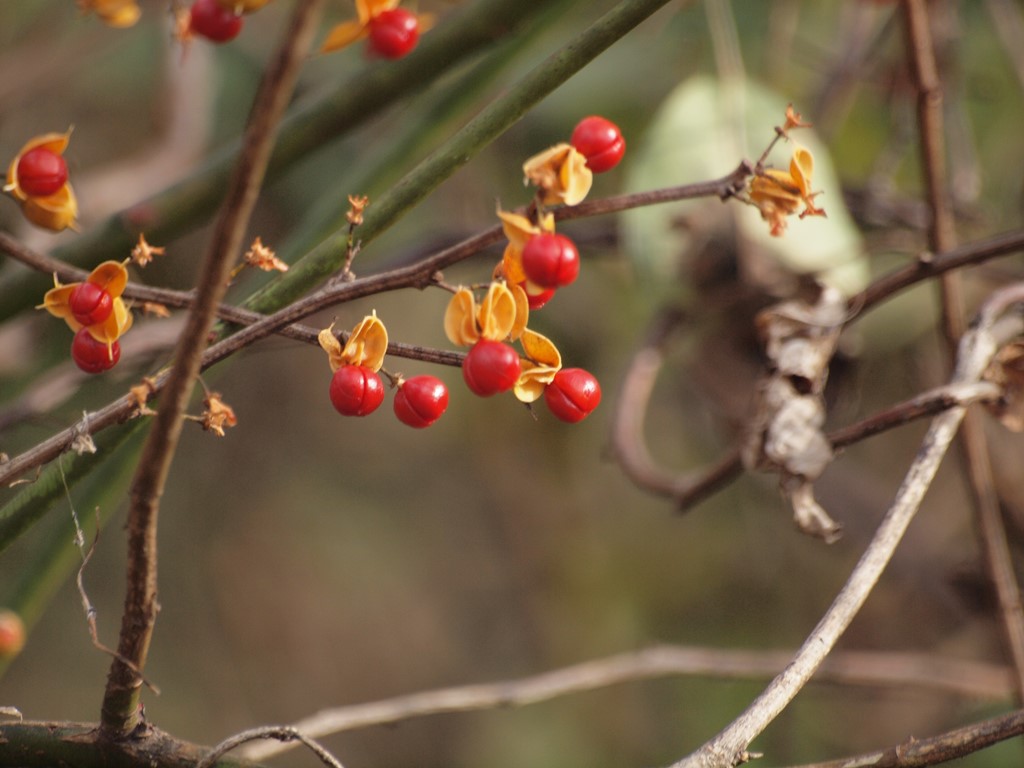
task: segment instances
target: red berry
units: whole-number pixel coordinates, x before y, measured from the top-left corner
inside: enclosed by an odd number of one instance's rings
[[[379,375],[368,367],[353,365],[344,365],[336,370],[331,381],[329,392],[331,401],[337,411],[345,416],[366,416],[378,408],[384,400],[384,388]]]
[[[10,659],[17,655],[25,645],[25,629],[23,621],[18,614],[10,610],[0,610],[0,659]]]
[[[88,373],[100,373],[110,369],[118,362],[121,353],[120,344],[116,340],[109,346],[105,343],[95,340],[89,333],[87,329],[83,328],[78,331],[74,338],[71,349],[72,358],[80,369]]]
[[[16,172],[19,186],[29,196],[46,196],[54,194],[66,183],[68,176],[67,166],[62,156],[44,147],[36,147],[22,155],[17,164]]]
[[[419,20],[415,14],[403,8],[395,8],[383,12],[373,17],[369,23],[369,45],[373,52],[387,59],[399,59],[408,54],[417,45],[419,34]]]
[[[542,288],[555,288],[567,286],[576,280],[580,267],[579,253],[573,241],[562,235],[551,233],[542,233],[531,237],[523,248],[522,257],[523,269],[529,281]]]
[[[590,115],[579,122],[571,135],[570,144],[587,158],[587,166],[595,173],[605,172],[616,166],[622,158],[625,151],[625,141],[618,126],[602,117]]]
[[[76,321],[85,326],[89,326],[105,322],[113,310],[113,300],[109,293],[104,289],[92,283],[84,282],[75,287],[69,298],[69,306]]]
[[[537,286],[533,285],[528,281],[524,281],[519,284],[523,289],[527,297],[529,309],[534,310],[540,309],[547,304],[556,292],[555,288],[540,289],[538,293],[533,293],[532,290],[537,290]]]
[[[601,398],[601,388],[596,378],[586,370],[578,368],[561,369],[552,381],[545,389],[545,400],[550,410],[557,418],[570,423],[579,422],[597,407]]]
[[[427,375],[420,375],[401,382],[394,399],[394,412],[399,420],[413,428],[425,428],[436,422],[448,407],[449,393],[444,383],[435,377]]]
[[[237,36],[243,27],[243,19],[232,10],[225,8],[216,0],[197,0],[191,7],[189,30],[214,42],[226,42]]]
[[[518,353],[510,346],[503,343],[484,339],[476,342],[463,362],[462,369],[464,380],[471,391],[480,396],[486,397],[510,390],[517,382],[521,371]]]

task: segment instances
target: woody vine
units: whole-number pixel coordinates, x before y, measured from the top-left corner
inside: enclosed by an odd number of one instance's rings
[[[593,373],[564,360],[555,340],[529,324],[578,279],[587,251],[556,229],[559,222],[685,199],[718,198],[727,206],[755,208],[771,238],[798,237],[802,219],[826,216],[833,191],[816,187],[814,154],[800,143],[800,131],[812,126],[792,105],[763,127],[766,150],[717,180],[682,180],[676,187],[594,200],[595,177],[627,159],[627,138],[612,120],[592,113],[565,127],[566,140],[508,166],[533,190],[533,198],[511,211],[498,206],[496,226],[406,266],[366,275],[360,257],[378,233],[557,86],[666,3],[662,0],[621,2],[468,123],[438,151],[378,200],[350,191],[344,227],[293,264],[279,258],[265,237],[243,240],[306,57],[363,45],[375,66],[397,65],[448,28],[483,41],[531,15],[516,4],[493,0],[454,17],[401,8],[395,0],[355,0],[355,17],[323,28],[324,0],[296,0],[289,26],[263,77],[193,291],[181,292],[144,283],[146,265],[174,257],[160,227],[131,226],[132,244],[117,258],[93,259],[85,231],[78,265],[39,252],[0,232],[0,250],[50,280],[52,288],[15,298],[64,321],[71,333],[69,357],[85,375],[99,377],[130,363],[120,345],[136,323],[157,323],[178,309],[188,315],[176,350],[115,400],[0,464],[0,481],[19,490],[0,515],[3,547],[37,522],[43,508],[104,457],[93,436],[147,431],[130,490],[126,604],[117,646],[107,649],[92,630],[93,643],[112,658],[97,725],[81,727],[19,722],[16,708],[3,707],[13,722],[0,726],[12,765],[116,760],[121,764],[211,764],[250,739],[306,744],[328,765],[341,763],[314,741],[323,726],[259,728],[230,738],[212,751],[169,737],[145,719],[146,661],[157,623],[157,518],[181,432],[191,420],[220,438],[239,423],[229,393],[208,390],[199,373],[274,333],[322,349],[331,373],[324,399],[344,417],[370,417],[391,391],[393,413],[401,423],[422,430],[442,419],[452,396],[443,380],[430,374],[403,376],[393,358],[460,367],[467,391],[482,398],[509,393],[530,413],[541,400],[560,422],[581,423],[601,405],[602,387]],[[643,417],[664,346],[680,317],[663,314],[627,378],[613,417],[615,456],[637,487],[687,506],[724,485],[743,468],[774,474],[801,530],[831,543],[842,530],[815,498],[813,484],[836,457],[835,449],[915,419],[940,414],[864,559],[794,661],[736,721],[676,765],[733,766],[758,756],[749,746],[817,670],[876,582],[916,511],[944,452],[964,418],[971,481],[986,530],[985,546],[1016,678],[1024,680],[1024,631],[1013,577],[999,561],[1005,547],[984,490],[992,486],[972,404],[983,402],[1007,427],[1018,427],[1020,307],[1024,298],[1015,287],[1000,291],[985,304],[976,328],[965,330],[955,270],[1021,250],[1024,237],[1015,232],[957,248],[950,236],[941,163],[941,126],[928,99],[934,64],[922,2],[902,3],[921,93],[921,132],[929,178],[932,253],[849,297],[818,283],[810,298],[794,296],[757,316],[770,365],[760,386],[757,411],[735,451],[695,478],[660,468],[644,446]],[[950,384],[834,434],[826,434],[824,389],[841,330],[906,285],[934,278],[944,281],[943,313],[955,369]],[[9,163],[4,191],[31,226],[51,232],[78,231],[78,203],[66,157],[86,123],[49,127],[26,139]],[[452,294],[439,324],[456,350],[419,346],[394,340],[375,309],[349,330],[301,324],[309,315],[361,298],[403,288],[435,289]],[[173,0],[160,6],[183,57],[196,45],[230,45],[271,0]],[[935,738],[935,758],[890,765],[937,763],[964,747],[970,752],[1022,732],[1021,718],[1010,716]],[[77,0],[86,18],[129,34],[144,13],[136,0]],[[501,242],[502,256],[470,284],[450,284],[443,271]],[[249,269],[281,275],[242,306],[224,304],[225,291]],[[0,656],[10,662],[30,639],[16,610],[0,612]],[[768,158],[778,143],[787,147],[788,166],[774,168]],[[197,382],[204,392],[202,413],[191,415],[189,403]],[[51,463],[72,452],[79,457],[70,473]],[[97,231],[109,250],[126,234]],[[60,473],[61,489],[46,486],[44,472]]]

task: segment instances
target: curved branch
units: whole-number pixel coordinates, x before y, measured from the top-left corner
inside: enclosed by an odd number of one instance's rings
[[[689,756],[673,764],[673,768],[723,768],[737,765],[749,758],[748,746],[782,711],[803,687],[831,650],[870,594],[916,513],[966,412],[966,406],[958,406],[934,418],[922,446],[872,540],[832,604],[786,668],[731,724]],[[1007,320],[1011,325],[999,328],[1000,338],[996,338],[993,328],[999,316],[1011,304],[1024,301],[1024,285],[1016,285],[993,294],[983,309],[978,326],[967,333],[960,343],[957,367],[951,383],[955,385],[977,383],[997,349],[1003,333],[1018,335],[1024,331],[1024,320],[1019,314]]]
[[[627,369],[612,419],[612,452],[626,476],[638,487],[653,494],[670,498],[681,512],[688,510],[739,477],[743,472],[739,447],[734,447],[712,464],[693,470],[679,472],[662,467],[649,453],[644,434],[645,416],[656,380],[664,361],[664,348],[672,331],[682,320],[682,315],[674,310],[666,310],[654,317],[646,341],[635,353]],[[997,400],[1002,393],[998,386],[987,381],[942,386],[917,395],[855,423],[828,433],[827,438],[832,448],[843,448],[865,439],[922,418],[929,417],[958,406],[965,406],[976,402]]]
[[[327,750],[318,743],[294,727],[288,726],[265,726],[247,730],[229,737],[215,747],[197,764],[195,768],[212,768],[224,754],[244,744],[258,740],[272,739],[282,743],[290,743],[299,742],[314,752],[321,761],[330,768],[343,768],[340,762]]]

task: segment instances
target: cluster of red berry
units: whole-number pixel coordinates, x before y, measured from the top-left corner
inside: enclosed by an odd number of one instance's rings
[[[580,255],[572,239],[554,232],[554,217],[543,210],[547,201],[576,205],[589,191],[593,173],[607,171],[619,164],[626,146],[618,127],[602,117],[588,116],[576,126],[569,144],[559,144],[525,162],[526,178],[538,187],[531,218],[499,211],[510,243],[481,302],[468,287],[456,289],[445,315],[445,333],[453,343],[470,348],[462,364],[463,379],[471,392],[484,398],[511,391],[525,404],[543,397],[551,413],[570,424],[583,420],[601,401],[601,388],[595,376],[581,368],[562,368],[560,353],[550,340],[526,327],[530,311],[541,308],[559,289],[574,283],[580,272]],[[387,331],[375,313],[364,318],[347,337],[344,347],[329,327],[318,337],[334,372],[328,391],[335,410],[346,416],[366,416],[380,408],[386,390],[379,374],[388,345]],[[399,421],[419,429],[433,424],[446,410],[450,396],[444,382],[426,374],[407,379],[388,374],[397,390],[393,409]],[[522,344],[523,357],[508,341]]]
[[[461,288],[451,302],[446,317],[446,333],[453,342],[471,347],[462,367],[465,382],[473,393],[486,397],[512,390],[522,402],[534,402],[542,394],[554,416],[568,422],[579,422],[598,406],[602,392],[595,376],[580,368],[562,369],[560,352],[548,339],[526,328],[528,312],[545,306],[557,290],[573,283],[580,273],[579,250],[570,238],[554,232],[554,217],[544,211],[545,203],[578,204],[590,189],[593,173],[608,171],[620,162],[626,146],[618,127],[603,117],[589,116],[577,125],[568,144],[559,144],[529,159],[523,166],[527,180],[539,187],[530,218],[512,213],[498,211],[510,243],[495,273],[500,283],[492,283],[479,307],[470,290]],[[523,358],[507,341],[520,341],[526,354]]]
[[[362,320],[349,335],[343,347],[333,331],[333,326],[320,332],[318,339],[334,372],[329,389],[330,401],[341,415],[363,417],[375,412],[383,402],[385,392],[383,383],[379,374],[388,345],[387,330],[374,312]],[[399,421],[416,428],[424,428],[436,422],[447,408],[449,396],[445,384],[433,376],[421,375],[408,378],[388,375],[397,390],[393,403],[394,411]]]
[[[414,428],[425,428],[437,421],[447,408],[449,399],[447,387],[441,380],[429,375],[419,375],[406,379],[399,379],[393,405],[395,415],[402,422]],[[329,393],[332,404],[339,413],[346,416],[365,416],[375,411],[383,402],[385,392],[381,377],[369,367],[358,365],[344,365],[335,372],[330,385]]]

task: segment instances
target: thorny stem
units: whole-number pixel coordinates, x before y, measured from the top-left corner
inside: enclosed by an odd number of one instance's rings
[[[1002,519],[988,447],[979,413],[967,414],[961,434],[961,447],[973,500],[987,573],[997,596],[1004,635],[1013,664],[1017,672],[1017,703],[1024,701],[1024,614],[1021,609],[1021,597]],[[909,54],[918,92],[918,116],[924,174],[932,217],[929,233],[932,249],[937,252],[946,252],[956,246],[955,226],[946,170],[942,89],[930,27],[929,11],[924,0],[904,0],[903,7]],[[943,328],[951,355],[964,331],[962,278],[958,272],[947,272],[941,278]]]
[[[868,597],[895,551],[924,497],[967,409],[960,404],[934,419],[902,484],[867,548],[832,604],[786,668],[733,722],[691,755],[673,764],[672,768],[722,768],[738,765],[750,756],[747,750],[750,744],[785,708],[819,667]],[[951,385],[968,385],[978,381],[1003,340],[993,334],[993,325],[1010,304],[1024,302],[1024,283],[995,293],[986,304],[977,327],[965,335],[960,344],[957,365]],[[1012,325],[999,328],[1000,337],[1005,333],[1017,335],[1024,332],[1024,323],[1019,313],[1009,319]]]
[[[112,662],[101,710],[101,734],[111,741],[125,738],[139,726],[140,670],[144,669],[157,613],[157,551],[156,538],[159,503],[181,431],[186,404],[197,376],[218,303],[226,291],[231,266],[241,250],[245,229],[257,198],[279,124],[310,46],[324,0],[303,0],[298,3],[281,48],[268,67],[253,106],[243,149],[201,268],[195,303],[188,317],[150,434],[142,451],[131,488],[128,527],[127,591],[118,648],[118,657]]]

